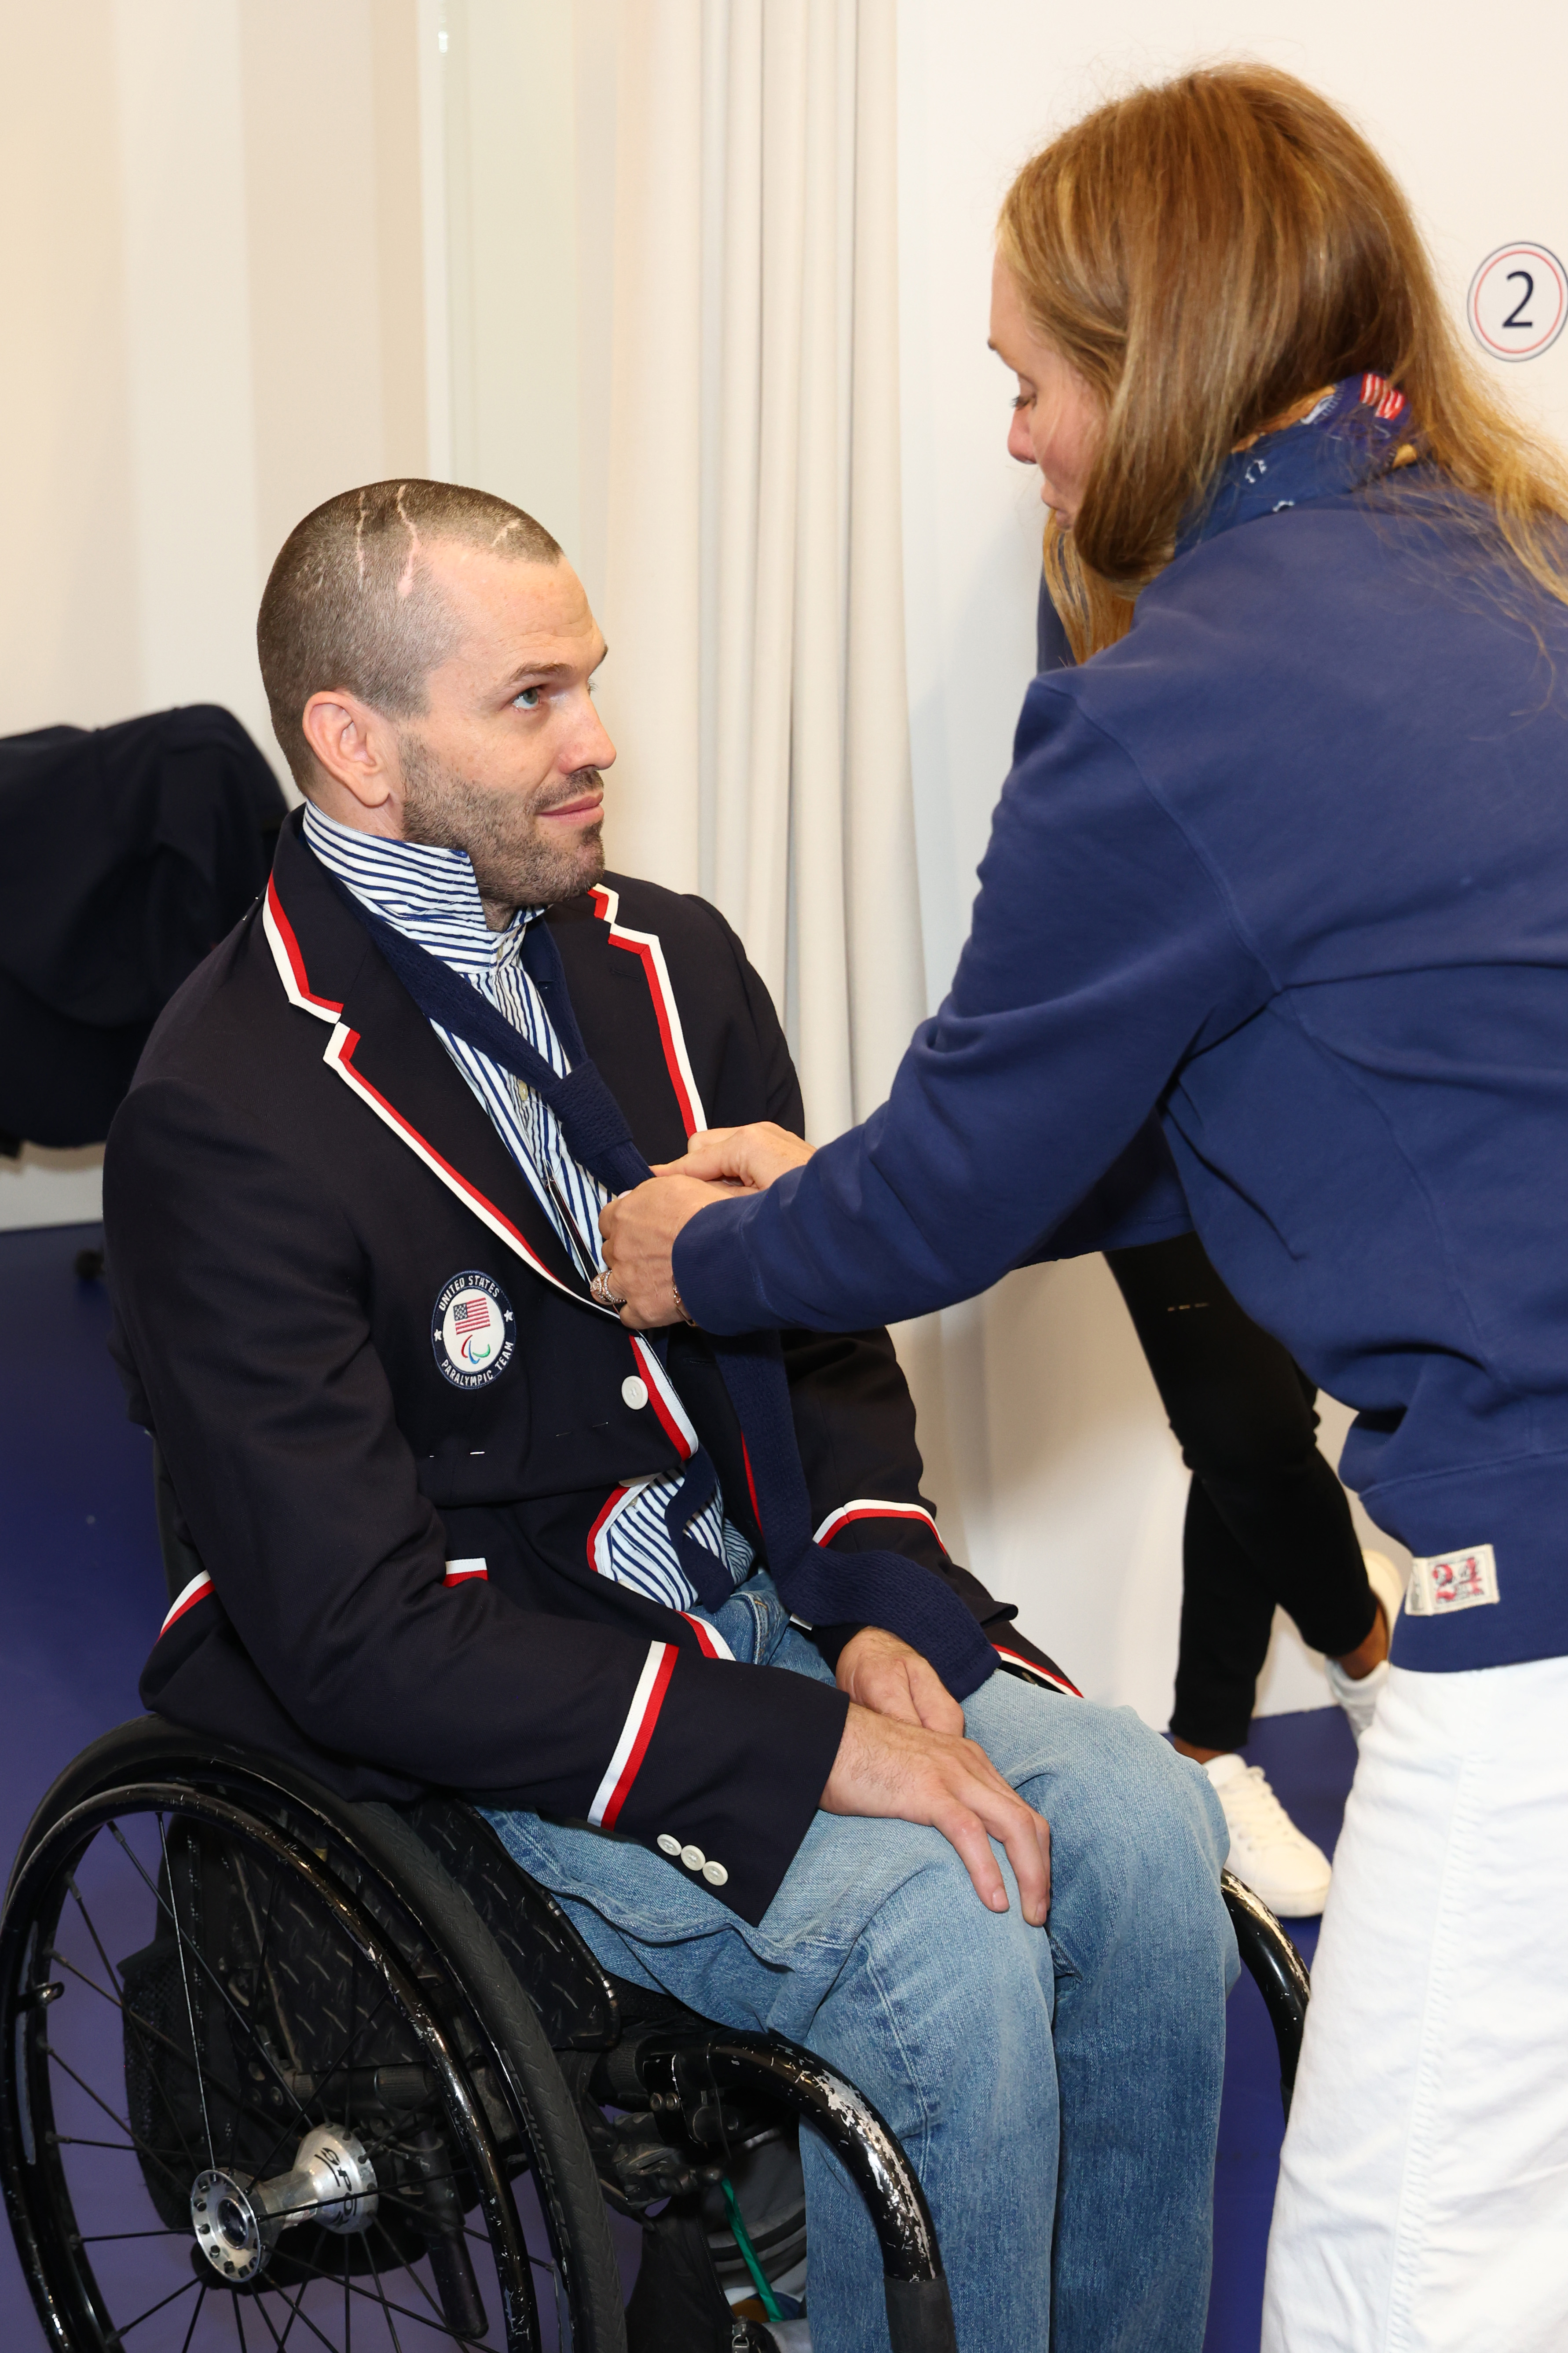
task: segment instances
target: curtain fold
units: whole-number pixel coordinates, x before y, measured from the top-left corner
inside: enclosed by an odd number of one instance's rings
[[[735,924],[784,1015],[801,1068],[811,1134],[828,1137],[879,1102],[922,1003],[923,984],[904,660],[898,378],[896,0],[645,0],[623,12],[616,80],[616,197],[605,628],[615,653],[605,710],[622,754],[609,836],[613,860],[677,888],[710,894]]]

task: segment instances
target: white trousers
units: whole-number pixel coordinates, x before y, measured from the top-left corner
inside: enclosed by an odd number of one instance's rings
[[[1262,2353],[1562,2353],[1568,2345],[1568,1659],[1452,1674],[1393,1672],[1359,1757],[1319,1947],[1300,2079],[1285,2139],[1268,2269]]]

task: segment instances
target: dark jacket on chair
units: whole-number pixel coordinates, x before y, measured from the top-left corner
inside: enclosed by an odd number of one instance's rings
[[[825,1683],[713,1657],[707,1628],[595,1573],[595,1526],[628,1481],[673,1470],[698,1437],[718,1465],[729,1516],[762,1552],[735,1419],[700,1335],[677,1332],[668,1364],[594,1303],[499,1135],[433,1031],[300,837],[287,826],[267,896],[183,988],[157,1028],[109,1142],[105,1210],[120,1358],[136,1417],[155,1431],[205,1572],[175,1603],[142,1675],[144,1702],[178,1721],[296,1757],[344,1793],[406,1798],[428,1785],[601,1825],[651,1847],[661,1834],[700,1849],[729,1873],[721,1900],[759,1920],[809,1824],[837,1751],[847,1702]],[[726,923],[702,901],[614,877],[549,915],[585,1043],[651,1160],[679,1156],[692,1127],[769,1118],[800,1131],[800,1092],[772,1004]],[[922,1499],[911,1405],[886,1334],[785,1337],[795,1424],[821,1542],[900,1552],[945,1576],[994,1640],[1055,1675],[975,1580],[948,1560]],[[457,1386],[440,1343],[438,1304],[457,1276],[492,1298],[507,1336],[477,1386]],[[831,1659],[847,1630],[820,1637]]]
[[[94,731],[61,726],[0,740],[0,1132],[51,1147],[102,1142],[160,1010],[261,889],[286,804],[268,763],[238,721],[217,706],[193,706],[138,717]]]

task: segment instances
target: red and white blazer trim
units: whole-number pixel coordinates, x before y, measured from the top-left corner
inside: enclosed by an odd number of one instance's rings
[[[1074,1696],[1083,1696],[1079,1688],[1063,1676],[1053,1673],[1001,1643],[994,1643],[993,1647],[1001,1657],[1024,1674],[1043,1685]]]
[[[859,1520],[898,1518],[918,1520],[928,1525],[940,1546],[942,1542],[933,1516],[924,1506],[897,1501],[862,1498],[851,1501],[829,1514],[816,1531],[814,1541],[820,1546],[828,1544],[847,1525]]]
[[[342,1007],[311,992],[299,944],[277,894],[275,883],[269,881],[263,913],[264,927],[285,992],[296,1007],[332,1024],[322,1058],[334,1071],[435,1175],[540,1277],[596,1314],[616,1314],[557,1279],[504,1213],[445,1159],[353,1064],[361,1035],[341,1020]]]
[[[159,1630],[159,1640],[181,1618],[213,1591],[212,1578],[205,1570],[190,1580],[174,1599]]]
[[[680,1019],[658,935],[638,932],[618,923],[618,892],[601,885],[591,892],[599,918],[607,925],[612,944],[638,955],[643,964],[669,1075],[688,1136],[708,1124],[689,1057]]]
[[[310,987],[305,965],[298,942],[282,907],[274,879],[269,877],[264,902],[262,917],[265,933],[286,993],[295,1006],[335,1025],[342,1012],[342,1005],[316,995]]]
[[[691,1611],[680,1611],[679,1615],[692,1627],[703,1656],[734,1662],[734,1654],[718,1630]]]
[[[448,1559],[445,1565],[443,1585],[451,1588],[477,1579],[488,1582],[488,1560],[485,1556]]]
[[[679,1654],[676,1645],[652,1641],[629,1709],[602,1780],[588,1810],[587,1820],[595,1827],[614,1828],[647,1753]]]
[[[699,1440],[695,1429],[666,1370],[656,1353],[637,1335],[630,1335],[631,1345],[640,1376],[648,1390],[649,1401],[663,1430],[683,1461],[688,1460],[697,1450]]]

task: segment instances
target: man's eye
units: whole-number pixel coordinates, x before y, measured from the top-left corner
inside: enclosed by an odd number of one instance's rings
[[[538,707],[542,690],[537,687],[529,687],[521,691],[514,699],[514,706],[531,711]]]

